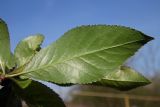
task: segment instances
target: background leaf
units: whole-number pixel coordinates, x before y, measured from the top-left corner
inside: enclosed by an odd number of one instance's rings
[[[34,81],[32,81],[32,82],[27,88],[23,89],[19,88],[20,87],[15,87],[15,90],[18,94],[27,104],[28,105],[30,106],[28,107],[65,107],[64,103],[63,102],[60,98],[56,93],[46,86],[38,82]]]
[[[125,60],[131,56],[142,46],[151,39],[153,39],[140,32],[126,27],[118,26],[95,25],[91,26],[83,26],[75,28],[71,30],[66,33],[58,40],[54,43],[43,49],[38,53],[36,55],[31,61],[24,69],[21,74],[25,73],[25,76],[32,78],[59,83],[78,83],[83,84],[88,83],[95,82],[103,78],[112,72],[114,72],[119,66],[123,64]]]
[[[6,24],[1,18],[0,21],[0,65],[4,73],[5,69],[5,67],[8,67],[10,69],[15,66],[14,60],[12,55],[10,51],[10,41],[8,29]]]
[[[4,82],[1,84],[5,86],[0,90],[0,107],[22,107],[21,103],[21,99],[17,96],[15,92],[13,91],[12,86],[10,81],[5,81],[5,84]]]
[[[15,50],[14,53],[16,59],[17,65],[18,67],[23,65],[27,63],[36,53],[36,52],[40,50],[40,46],[42,43],[44,39],[44,36],[40,34],[38,34],[36,35],[30,36],[21,41],[20,41]]]
[[[120,68],[106,76],[105,78],[100,81],[93,83],[93,84],[101,86],[105,86],[115,88],[121,90],[127,90],[138,87],[139,86],[141,86],[146,85],[150,83],[151,82],[139,73],[130,68],[125,66],[121,66]]]

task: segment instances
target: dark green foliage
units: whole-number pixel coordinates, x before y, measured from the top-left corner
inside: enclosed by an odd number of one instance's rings
[[[46,86],[38,82],[34,81],[32,81],[32,82],[27,88],[23,89],[19,88],[21,87],[14,86],[14,88],[22,100],[23,99],[27,104],[28,105],[30,106],[28,107],[65,107],[64,103],[63,102],[57,94],[52,90]]]

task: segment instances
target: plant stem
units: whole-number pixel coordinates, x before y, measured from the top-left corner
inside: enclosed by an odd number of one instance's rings
[[[11,75],[6,74],[5,77],[5,78],[9,78],[21,75],[22,74],[26,74],[23,72],[19,72],[21,73],[9,74]]]

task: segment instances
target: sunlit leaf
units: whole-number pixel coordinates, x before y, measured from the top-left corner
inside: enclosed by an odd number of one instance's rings
[[[16,58],[17,66],[21,66],[29,62],[29,61],[37,52],[38,51],[39,51],[41,43],[42,44],[44,37],[43,35],[39,34],[36,35],[30,36],[19,42],[19,43],[16,48],[14,52],[15,58]]]
[[[119,66],[123,64],[125,60],[131,56],[142,46],[151,39],[153,39],[140,32],[126,27],[117,26],[95,25],[92,26],[83,26],[75,28],[71,30],[66,33],[59,39],[54,43],[43,49],[38,53],[36,55],[31,61],[25,68],[23,72],[26,76],[37,79],[59,83],[89,83],[97,81],[103,78],[112,72],[114,72]]]
[[[1,18],[0,20],[0,65],[4,73],[5,71],[5,67],[8,67],[9,69],[13,67],[15,65],[13,57],[10,51],[10,41],[8,29],[6,24]]]

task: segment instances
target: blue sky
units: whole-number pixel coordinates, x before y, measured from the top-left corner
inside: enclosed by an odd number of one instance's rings
[[[12,50],[20,40],[24,38],[29,35],[40,33],[44,34],[46,37],[43,47],[47,45],[54,41],[69,29],[80,25],[93,24],[114,24],[127,26],[135,28],[142,31],[147,34],[156,37],[158,37],[160,33],[160,20],[159,22],[160,16],[160,0],[0,0],[0,17],[5,20],[8,24],[9,29],[11,38]]]

